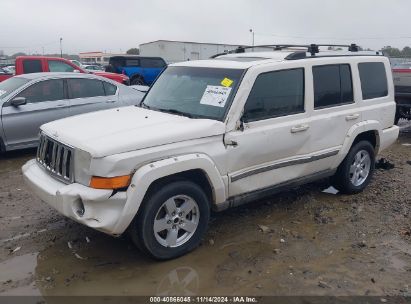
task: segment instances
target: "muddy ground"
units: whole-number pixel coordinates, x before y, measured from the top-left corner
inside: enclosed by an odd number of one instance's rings
[[[328,185],[326,180],[286,192],[266,200],[213,215],[209,230],[200,248],[185,256],[168,262],[157,262],[143,257],[127,237],[113,238],[66,219],[33,196],[23,182],[20,168],[23,163],[34,156],[35,150],[8,153],[0,158],[0,295],[168,295],[372,295],[385,296],[390,295],[411,296],[411,124],[404,128],[397,143],[380,155],[396,166],[390,170],[377,169],[371,185],[361,194],[350,196],[322,192]]]

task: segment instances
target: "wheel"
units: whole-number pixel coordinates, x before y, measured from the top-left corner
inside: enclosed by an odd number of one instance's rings
[[[209,201],[203,190],[196,184],[189,181],[182,180],[172,182],[150,193],[143,203],[141,209],[131,225],[129,232],[134,243],[146,254],[156,259],[165,260],[175,258],[189,252],[198,246],[207,228],[210,215],[210,210]]]
[[[333,186],[343,193],[348,194],[360,193],[369,183],[373,174],[375,162],[375,154],[374,149],[370,142],[366,141],[360,141],[352,147],[344,160],[340,165],[333,179]]]
[[[146,85],[143,78],[140,76],[135,76],[137,77],[133,77],[131,80],[131,85]]]

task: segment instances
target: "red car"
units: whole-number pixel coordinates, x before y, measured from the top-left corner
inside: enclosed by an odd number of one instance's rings
[[[8,72],[1,68],[0,69],[0,82],[9,78],[13,76],[13,74],[8,73]]]
[[[46,72],[69,72],[86,73],[90,73],[72,63],[72,62],[66,59],[58,57],[30,56],[20,56],[16,58],[15,67],[16,70],[15,75],[25,74],[29,73]],[[126,75],[106,72],[101,71],[97,71],[92,73],[118,82],[129,86],[129,79]],[[13,76],[14,75],[9,74],[7,75],[0,75],[0,82]]]

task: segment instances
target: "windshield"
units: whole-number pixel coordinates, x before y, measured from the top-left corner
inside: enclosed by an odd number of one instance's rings
[[[29,80],[25,78],[17,77],[13,77],[1,82],[0,83],[0,99],[3,98],[21,86],[29,82]]]
[[[157,80],[147,94],[143,102],[143,106],[153,109],[187,116],[195,118],[208,118],[222,121],[230,105],[244,70],[239,69],[206,68],[202,67],[168,67]]]

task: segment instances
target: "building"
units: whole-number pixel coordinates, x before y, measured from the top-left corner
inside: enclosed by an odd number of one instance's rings
[[[84,63],[98,63],[103,65],[107,65],[110,57],[118,55],[124,55],[122,54],[116,54],[106,53],[99,51],[95,51],[97,52],[87,52],[79,53],[79,57],[81,62]]]
[[[208,43],[165,40],[157,40],[151,42],[140,44],[140,55],[147,56],[161,57],[168,63],[178,62],[190,60],[207,59],[216,54],[226,51],[236,49],[239,45],[222,44]]]

